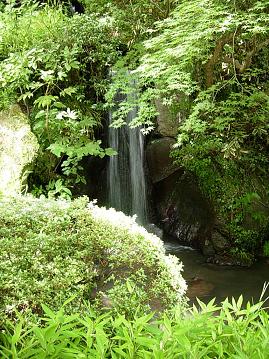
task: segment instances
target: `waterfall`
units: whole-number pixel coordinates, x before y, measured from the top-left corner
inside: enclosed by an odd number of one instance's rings
[[[128,126],[123,126],[125,127],[117,128],[109,127],[108,139],[109,141],[109,146],[116,150],[118,154],[110,157],[108,169],[108,180],[109,206],[121,211],[129,215],[137,214],[137,221],[142,224],[147,224],[147,198],[145,177],[144,164],[144,137],[141,132],[139,127],[131,128]],[[129,123],[136,117],[136,111],[135,109],[128,114],[127,123]],[[109,126],[112,122],[112,115],[110,112],[109,117]]]

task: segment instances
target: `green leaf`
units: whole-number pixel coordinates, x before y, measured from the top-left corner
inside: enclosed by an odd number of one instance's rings
[[[18,99],[20,101],[21,100],[25,101],[25,100],[33,97],[33,93],[28,91],[28,92],[25,93],[21,95]]]
[[[106,148],[104,151],[106,155],[111,156],[117,155],[117,151],[113,150],[115,149],[110,148]]]
[[[55,314],[49,307],[44,304],[42,304],[42,308],[44,312],[48,317],[52,319],[55,318]]]
[[[70,63],[71,68],[79,69],[80,67],[80,63],[77,61],[75,60],[71,62]]]
[[[66,152],[66,147],[63,145],[58,143],[54,143],[50,145],[47,149],[49,149],[52,153],[58,157],[61,157],[61,154]]]
[[[63,96],[69,95],[67,96],[71,96],[77,92],[77,88],[73,87],[68,87],[66,88],[60,92],[60,96],[65,97]]]
[[[66,105],[59,101],[55,101],[53,104],[53,106],[59,109],[65,109],[66,107]]]
[[[59,96],[45,95],[37,98],[34,102],[35,105],[37,105],[37,107],[42,108],[48,107],[59,98],[57,97]]]

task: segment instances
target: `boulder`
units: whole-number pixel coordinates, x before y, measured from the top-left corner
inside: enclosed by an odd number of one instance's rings
[[[214,256],[215,254],[215,250],[213,245],[211,241],[212,240],[206,239],[204,243],[203,244],[202,251],[203,255],[207,257]]]
[[[179,116],[173,112],[170,106],[164,105],[162,100],[160,99],[159,99],[155,101],[155,104],[158,112],[157,121],[157,132],[162,136],[167,137],[165,136],[176,138],[178,132],[179,122]]]
[[[231,247],[231,245],[229,239],[217,230],[214,230],[211,237],[211,242],[214,248],[217,253],[221,253],[224,252]]]
[[[153,234],[162,239],[163,237],[163,230],[156,225],[152,223],[150,223],[145,226],[145,227],[148,232]]]
[[[175,165],[172,158],[171,159],[170,154],[172,147],[176,142],[174,139],[167,137],[157,139],[153,141],[147,145],[146,153],[147,163],[148,163],[149,175],[152,183],[156,183],[166,178],[176,171],[179,170],[179,166]]]
[[[25,184],[27,177],[30,172],[30,165],[36,156],[38,148],[38,143],[36,138],[32,132],[27,117],[22,112],[18,105],[14,105],[7,111],[0,112],[0,193],[7,195],[14,195],[26,190]]]
[[[247,258],[237,257],[228,253],[224,253],[223,255],[219,254],[215,254],[214,256],[208,256],[206,260],[207,263],[214,264],[221,266],[234,266],[249,267],[253,264],[254,258],[252,257]]]

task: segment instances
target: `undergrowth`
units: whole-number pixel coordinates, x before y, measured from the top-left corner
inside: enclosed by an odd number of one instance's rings
[[[56,313],[43,304],[45,317],[37,323],[32,322],[26,317],[18,316],[16,323],[9,321],[4,323],[0,335],[0,352],[2,358],[18,358],[22,359],[31,358],[141,358],[169,359],[180,358],[192,359],[207,358],[238,358],[264,359],[269,357],[269,315],[263,308],[263,302],[252,305],[248,302],[244,308],[242,295],[237,302],[233,297],[230,303],[227,299],[219,306],[215,305],[213,299],[209,304],[199,303],[199,307],[193,307],[183,314],[181,310],[175,309],[156,319],[153,312],[143,316],[135,314],[132,320],[127,320],[125,316],[109,312],[100,316],[89,307],[86,315],[75,314],[66,315],[64,306]]]

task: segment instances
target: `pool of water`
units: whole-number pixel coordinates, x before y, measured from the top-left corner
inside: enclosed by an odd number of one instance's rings
[[[249,300],[255,302],[259,300],[265,282],[269,282],[269,264],[268,260],[261,260],[257,262],[250,268],[242,267],[220,266],[212,264],[206,263],[205,257],[199,252],[190,248],[181,246],[172,240],[165,241],[165,246],[167,253],[174,254],[183,262],[184,266],[183,276],[189,283],[189,296],[193,302],[196,296],[206,302],[215,297],[219,303],[227,297],[233,297],[238,298],[242,293],[245,300]],[[269,289],[267,289],[265,297],[269,295]],[[269,300],[265,303],[269,306]]]

